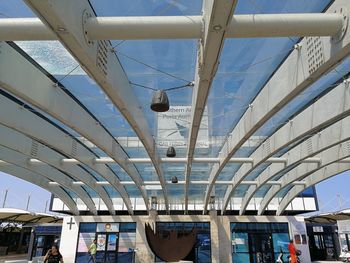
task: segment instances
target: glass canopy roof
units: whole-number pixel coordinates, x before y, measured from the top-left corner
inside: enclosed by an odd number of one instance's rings
[[[236,178],[248,165],[252,167],[242,181],[247,183],[237,186],[229,197],[243,199],[250,188],[249,181],[258,181],[261,174],[275,164],[270,162],[255,163],[250,159],[264,144],[268,138],[284,127],[290,120],[301,114],[320,99],[339,87],[348,76],[350,69],[350,58],[343,56],[338,63],[324,69],[320,76],[310,80],[308,85],[279,108],[265,120],[258,123],[256,128],[237,149],[223,153],[227,141],[235,141],[231,137],[254,102],[267,88],[269,82],[283,67],[294,54],[297,46],[303,39],[304,35],[284,37],[249,37],[235,38],[225,37],[221,48],[206,51],[202,45],[207,41],[214,41],[218,32],[208,31],[203,25],[201,34],[210,34],[209,38],[165,39],[108,39],[109,52],[116,55],[128,82],[123,88],[136,99],[140,113],[127,113],[129,105],[117,105],[87,62],[82,66],[84,59],[74,52],[68,38],[59,37],[61,32],[55,31],[56,38],[49,40],[18,40],[6,39],[11,47],[45,75],[63,91],[67,99],[72,100],[93,120],[103,129],[106,139],[96,133],[96,138],[89,137],[67,120],[56,118],[53,114],[21,95],[6,87],[6,83],[0,79],[1,96],[9,100],[15,100],[51,125],[58,127],[71,139],[94,157],[94,161],[78,162],[74,164],[93,176],[96,185],[100,185],[110,198],[144,199],[144,208],[148,209],[142,190],[152,205],[151,196],[165,209],[168,201],[175,210],[202,210],[209,195],[221,206],[225,201]],[[97,18],[110,17],[163,17],[166,26],[168,16],[187,17],[195,23],[196,17],[204,17],[204,24],[212,22],[206,17],[212,10],[203,10],[203,0],[186,1],[182,0],[174,1],[148,0],[144,1],[108,0],[90,0],[89,4]],[[322,0],[281,1],[277,0],[250,1],[238,0],[230,16],[272,14],[322,13],[338,1]],[[219,66],[209,82],[209,90],[200,113],[201,119],[199,127],[192,126],[196,107],[196,97],[202,92],[202,85],[197,95],[198,80],[210,63],[200,60],[203,52],[216,52],[219,56]],[[0,2],[0,20],[12,18],[39,18],[53,28],[53,21],[45,18],[39,7],[29,1],[30,8],[21,0]],[[155,90],[166,90],[170,101],[170,111],[157,114],[149,108]],[[301,138],[280,148],[269,157],[281,158],[316,133],[335,123],[334,119],[316,130],[311,130]],[[117,143],[126,159],[122,162],[117,163],[103,145]],[[288,172],[300,165],[301,160],[292,166],[288,165],[273,177],[270,181],[281,181]],[[37,141],[69,159],[76,158],[44,140]],[[189,156],[189,145],[192,129],[198,129],[193,156]],[[264,185],[252,194],[258,198],[266,196],[272,185]],[[81,187],[91,198],[98,198],[99,194],[86,184]],[[175,146],[177,156],[173,159],[165,158],[168,146]],[[125,196],[105,178],[113,178],[125,191]],[[135,123],[141,125],[141,119],[146,121],[148,130],[135,130]],[[275,196],[282,198],[294,187],[288,186]],[[297,74],[300,64],[296,63],[295,67],[289,66],[288,71]],[[78,198],[72,189],[64,189],[73,200]],[[154,144],[150,146],[144,141],[148,134]],[[230,156],[237,161],[223,162],[225,156]],[[162,191],[161,176],[165,179],[166,191]],[[211,182],[215,186],[212,192],[208,192],[208,186]],[[331,36],[324,36],[324,41],[328,43]],[[24,135],[34,140],[31,135],[23,131]],[[74,37],[74,30],[66,29]],[[217,177],[213,180],[212,176],[217,170]],[[218,15],[213,15],[212,20],[218,19]],[[0,119],[0,125],[8,126]],[[139,176],[140,180],[136,182],[134,176]],[[170,183],[176,177],[178,183]],[[345,118],[345,113],[336,120]],[[133,209],[138,210],[136,202]],[[145,138],[140,138],[140,134],[144,134]],[[188,190],[185,186],[188,179]]]

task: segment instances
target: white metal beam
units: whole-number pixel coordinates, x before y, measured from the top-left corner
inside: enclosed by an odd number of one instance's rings
[[[54,31],[59,39],[82,66],[89,75],[96,81],[125,118],[129,123],[142,142],[153,164],[158,176],[159,180],[162,184],[162,189],[166,210],[169,211],[169,205],[167,191],[164,176],[156,149],[156,145],[141,107],[125,73],[118,59],[113,50],[111,43],[103,40],[97,41],[92,41],[87,38],[87,32],[86,23],[88,19],[95,17],[95,13],[88,1],[82,0],[71,1],[69,0],[51,1],[47,0],[26,0],[26,2],[46,25]],[[104,151],[117,160],[125,156],[122,152],[120,157],[114,154],[117,146],[114,142],[112,145],[106,145]],[[131,164],[120,165],[130,174],[131,171],[136,174],[138,170]],[[139,186],[144,199],[147,198],[146,192]],[[149,201],[144,200],[148,209],[149,207]]]
[[[300,186],[295,186],[290,190],[288,191],[287,195],[283,198],[279,204],[279,205],[278,209],[276,213],[277,215],[281,215],[284,211],[290,202],[301,192],[307,188],[332,177],[343,172],[350,170],[350,164],[348,163],[336,163],[327,166],[321,169],[310,175],[306,178],[306,182],[307,182],[304,186],[298,185]]]
[[[134,165],[127,163],[128,156],[116,141],[102,126],[97,123],[95,119],[91,116],[65,92],[50,79],[24,57],[6,43],[0,44],[0,84],[2,88],[46,112],[74,130],[81,134],[105,152],[119,164],[130,176],[140,190],[145,202],[148,203],[148,199],[147,194],[142,187],[142,179]],[[12,72],[20,72],[20,77],[13,78]]]
[[[0,146],[0,159],[8,163],[19,166],[34,173],[45,177],[51,181],[55,181],[59,183],[63,187],[75,192],[80,199],[84,202],[88,209],[92,214],[97,215],[97,211],[94,202],[84,189],[80,186],[74,185],[72,184],[73,180],[68,177],[63,173],[50,166],[46,165],[38,166],[31,166],[27,161],[29,156],[24,155],[6,147]]]
[[[113,202],[104,188],[95,184],[96,180],[93,176],[81,167],[76,165],[72,166],[70,165],[68,166],[61,162],[61,161],[64,156],[39,142],[32,139],[14,130],[4,126],[0,124],[0,144],[6,147],[29,156],[27,162],[32,168],[36,163],[30,162],[31,158],[35,158],[38,162],[40,159],[40,164],[48,164],[57,169],[64,172],[77,180],[84,181],[84,184],[96,191],[110,212],[114,212]],[[129,205],[130,213],[132,214],[132,209]],[[131,203],[130,201],[127,202]]]
[[[232,18],[233,11],[237,3],[237,0],[229,0],[219,1],[205,0],[203,2],[203,6],[204,31],[197,54],[196,70],[195,83],[192,95],[191,125],[189,133],[187,153],[187,162],[185,172],[185,179],[186,183],[185,188],[185,213],[188,209],[188,197],[190,177],[193,158],[199,130],[208,95],[219,64],[219,59],[224,42],[224,38],[226,33],[227,28]]]
[[[261,164],[268,158],[272,156],[289,145],[303,138],[308,134],[313,134],[345,117],[350,114],[350,103],[346,100],[350,100],[349,85],[347,82],[343,82],[323,97],[318,100],[306,109],[300,113],[293,119],[278,130],[272,135],[266,139],[264,143],[257,148],[250,156],[257,161],[253,166],[241,166],[235,174],[233,178],[234,183],[233,186],[228,188],[225,195],[223,208],[223,212],[229,202],[231,196],[242,180],[243,180]],[[241,210],[244,211],[247,204],[243,203]],[[248,192],[253,191],[251,188]]]
[[[204,212],[206,212],[211,191],[218,176],[229,160],[246,141],[251,136],[268,120],[289,102],[308,87],[311,84],[333,68],[350,53],[350,34],[348,30],[344,34],[342,41],[334,41],[330,37],[312,38],[307,37],[303,39],[295,50],[293,51],[265,85],[259,94],[253,101],[238,123],[234,128],[223,145],[218,156],[221,160],[220,164],[214,165],[209,177],[212,183],[207,188],[205,196],[205,201]],[[327,13],[339,12],[343,8],[349,6],[349,1],[343,0],[336,0],[327,11]],[[317,58],[318,63],[312,58]]]
[[[314,174],[318,170],[331,164],[337,162],[342,159],[350,157],[350,141],[346,141],[323,151],[318,155],[322,156],[324,162],[320,166],[300,164],[290,171],[285,175],[279,179],[282,183],[279,187],[272,186],[264,197],[259,208],[259,214],[263,213],[268,204],[272,199],[280,190],[294,182],[298,180],[303,179],[308,182],[308,176]]]
[[[52,193],[58,197],[70,210],[74,215],[79,215],[79,211],[75,202],[61,187],[53,186],[50,185],[48,179],[40,175],[31,172],[18,166],[17,166],[9,164],[7,165],[0,165],[0,170],[3,172],[19,178],[34,184]]]
[[[283,157],[271,157],[266,160],[265,163],[276,164],[281,164],[279,163],[285,164],[290,163],[290,159]],[[112,158],[106,157],[99,158],[94,158],[90,163],[101,164],[115,164],[116,162]],[[231,158],[228,163],[237,163],[244,164],[244,163],[253,164],[257,162],[252,158]],[[160,158],[161,163],[187,163],[187,158]],[[218,163],[221,161],[217,158],[193,158],[193,163]],[[127,160],[131,163],[145,163],[147,164],[152,162],[149,158],[130,158]],[[76,159],[62,158],[61,162],[68,165],[82,164]],[[301,160],[301,162],[306,163],[318,163],[322,161],[319,157],[312,157]],[[32,161],[39,164],[42,162],[35,160]]]
[[[158,181],[145,181],[145,186],[160,186],[160,182]],[[208,185],[210,181],[191,181],[190,184],[199,185]],[[216,185],[231,185],[233,181],[218,181],[217,180]],[[240,184],[243,185],[256,185],[259,183],[256,181],[244,181]],[[281,185],[282,183],[283,182],[277,181],[268,181],[267,180],[266,185]],[[124,185],[133,185],[136,184],[132,181],[122,181],[121,184]],[[96,182],[96,185],[109,185],[109,183],[105,181],[100,181]],[[344,163],[350,163],[350,159],[349,158],[347,159],[343,159],[347,161],[340,160],[339,162]],[[186,181],[178,181],[177,185],[185,185]],[[303,184],[303,182],[301,181],[295,181],[297,182],[293,182],[293,184]],[[82,182],[76,182],[73,184],[78,184],[83,185],[86,183]],[[167,184],[172,184],[172,182],[167,180]],[[0,162],[1,164],[1,159]]]
[[[86,28],[87,34],[90,40],[104,40],[121,39],[125,40],[140,39],[200,39],[202,35],[203,23],[203,16],[139,16],[137,17],[93,17],[87,20]],[[276,37],[299,36],[329,36],[337,34],[342,28],[343,24],[343,17],[337,14],[249,14],[247,15],[234,15],[229,25],[228,23],[226,38]],[[0,41],[33,40],[53,40],[57,39],[54,33],[49,29],[37,18],[2,18],[0,21]],[[60,29],[55,29],[59,33]]]
[[[0,123],[4,125],[20,132],[55,149],[68,156],[73,157],[89,167],[104,178],[119,192],[127,206],[132,210],[131,204],[125,189],[121,185],[119,180],[115,174],[105,165],[99,164],[91,164],[91,160],[96,157],[92,152],[65,133],[35,114],[3,96],[0,96]],[[113,214],[114,210],[109,212]]]
[[[284,166],[271,166],[260,174],[256,180],[260,183],[255,187],[250,187],[247,191],[243,199],[240,213],[243,214],[250,201],[256,192],[269,180],[273,178],[284,170],[288,172],[291,168],[300,163],[308,157],[313,156],[313,158],[320,159],[319,165],[323,165],[325,161],[319,153],[335,145],[343,142],[350,139],[350,129],[347,128],[350,127],[350,117],[347,117],[334,124],[309,138],[290,150],[281,157],[288,157],[288,163]],[[266,206],[271,200],[266,201],[267,193],[261,203],[265,202]]]

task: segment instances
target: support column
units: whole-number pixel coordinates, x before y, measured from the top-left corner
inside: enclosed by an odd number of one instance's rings
[[[231,250],[232,252],[231,243],[231,238],[230,221],[228,217],[226,216],[219,216],[218,219],[218,233],[219,231],[218,240],[219,244],[220,242],[219,257],[219,262],[222,263],[232,263],[232,255]]]
[[[138,263],[145,263],[154,262],[155,257],[150,248],[148,244],[145,232],[145,223],[149,223],[152,227],[155,227],[155,223],[158,215],[156,210],[150,210],[149,215],[148,217],[134,217],[140,220],[136,220],[137,224],[136,237],[136,247],[137,251],[135,255],[135,262]]]
[[[209,212],[210,220],[210,227],[211,247],[211,255],[212,263],[219,263],[221,262],[219,257],[220,253],[220,248],[219,229],[217,211],[215,210],[213,210]]]

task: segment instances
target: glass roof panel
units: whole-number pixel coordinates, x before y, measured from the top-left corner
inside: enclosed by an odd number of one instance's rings
[[[217,180],[220,181],[226,181],[231,180],[237,171],[241,166],[241,164],[235,163],[228,163],[224,168],[219,175]],[[246,165],[252,165],[250,164],[243,164]]]
[[[189,203],[193,203],[193,201],[198,201],[203,202],[205,191],[207,186],[206,185],[190,184],[189,187],[189,195],[191,198],[190,197]]]
[[[249,185],[239,185],[236,189],[231,196],[232,197],[244,197],[249,187]]]
[[[222,53],[219,68],[213,83],[208,100],[209,132],[212,141],[219,136],[226,136],[231,131],[248,107],[250,103],[258,93],[264,84],[269,78],[284,59],[291,51],[298,39],[286,38],[248,38],[244,39],[226,39]],[[312,12],[322,12],[330,1],[304,0],[300,2],[292,1],[263,0],[265,1],[239,1],[234,14],[269,13],[289,13]],[[209,156],[217,157],[220,147],[212,146]]]
[[[137,163],[135,165],[137,169],[140,173],[143,180],[146,181],[159,181],[159,179],[157,175],[156,171],[153,165],[154,164],[148,163]]]
[[[184,176],[185,170],[185,163],[166,163],[164,164],[163,165],[163,171],[165,178],[167,181],[171,181],[171,179],[172,177],[176,176],[179,181],[183,181],[185,180]]]
[[[104,188],[108,194],[110,198],[115,198],[120,197],[119,191],[118,193],[115,188],[111,186],[104,186]]]
[[[190,85],[168,91],[171,107],[171,112],[164,114],[153,113],[149,108],[154,89],[171,89],[189,84],[194,79],[197,54],[197,40],[161,40],[121,41],[117,40],[112,43],[120,60],[151,129],[159,156],[164,158],[168,145],[176,145],[177,157],[186,157],[192,98],[192,89]],[[265,83],[292,49],[297,40],[296,38],[262,38],[260,39],[227,39],[223,48],[220,65],[212,87],[196,145],[195,157],[216,157],[223,142]],[[85,74],[74,59],[58,41],[16,42],[24,50],[38,63],[66,86],[67,90],[77,97],[122,146],[131,158],[148,158],[147,153],[130,126],[94,81]],[[183,0],[140,0],[132,2],[128,0],[89,0],[98,16],[148,16],[175,15],[188,16],[201,14],[202,0],[187,1]],[[290,103],[270,120],[240,149],[235,153],[234,157],[248,157],[264,139],[272,133],[292,116],[343,76],[349,73],[350,67],[350,59],[335,70],[329,73]],[[332,1],[328,0],[315,0],[285,1],[275,0],[247,1],[239,0],[234,14],[320,12]],[[0,3],[0,17],[36,17],[21,0],[13,0]],[[179,180],[184,180],[185,164],[162,163],[166,180],[171,180],[171,176],[177,176]],[[213,164],[194,163],[192,167],[191,180],[208,180],[208,176]],[[135,165],[145,181],[159,181],[158,177],[151,163]],[[184,198],[184,185],[168,185],[170,201],[175,202]],[[241,165],[229,163],[219,175],[218,180],[230,180]],[[195,199],[203,200],[206,185],[190,185],[190,202]],[[131,181],[130,177],[117,164],[109,165],[121,181]],[[43,113],[43,115],[86,144],[87,140],[58,121]],[[253,180],[269,165],[262,164],[245,179]],[[140,197],[140,193],[136,186],[127,184],[126,188],[131,197]],[[227,189],[227,185],[217,185],[216,190],[217,196],[222,198]],[[249,186],[243,184],[235,191],[234,196],[242,196]],[[161,190],[147,190],[148,194],[164,198]],[[106,157],[105,153],[92,145],[88,146],[99,156]],[[82,166],[99,180],[104,181],[102,177],[83,164]],[[107,190],[113,198],[119,196],[111,186],[105,186]],[[265,185],[255,196],[260,196],[267,191]],[[84,186],[89,193],[93,190]],[[285,153],[286,148],[277,155]]]
[[[123,0],[90,0],[90,2],[98,16],[173,16],[180,15],[178,16],[189,15],[200,15],[202,7],[202,0],[193,0],[189,1],[185,0],[175,0],[177,1],[169,0],[139,0],[135,1]]]
[[[192,163],[191,173],[190,178],[191,181],[204,181],[208,180],[208,173],[211,169],[213,165],[212,163]]]
[[[215,185],[215,191],[216,197],[220,198],[224,198],[224,196],[226,192],[228,186],[226,185]]]
[[[81,187],[88,193],[88,195],[92,198],[98,198],[99,196],[93,189],[85,185]]]

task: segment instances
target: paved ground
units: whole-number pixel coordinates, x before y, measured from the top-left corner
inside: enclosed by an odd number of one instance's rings
[[[25,260],[27,258],[27,254],[16,254],[14,255],[0,256],[0,263],[4,263],[6,261],[13,261],[15,262],[17,260]]]

